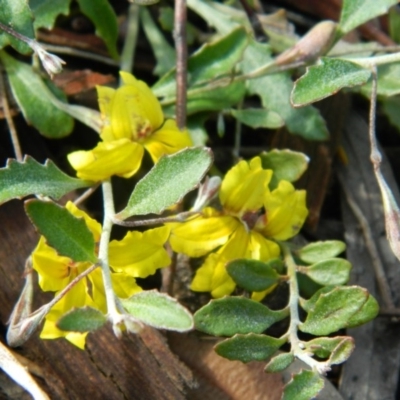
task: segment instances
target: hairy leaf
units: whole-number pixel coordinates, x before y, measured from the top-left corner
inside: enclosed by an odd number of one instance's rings
[[[43,166],[29,156],[26,155],[22,163],[12,159],[8,160],[6,167],[0,169],[0,204],[15,198],[19,198],[33,194],[52,197],[59,200],[63,195],[79,188],[90,186],[93,183],[70,177],[62,172],[51,160],[47,160]]]
[[[324,382],[317,372],[306,370],[302,370],[301,372],[293,376],[292,380],[285,386],[283,395],[282,400],[310,400],[316,397],[318,393],[322,390],[324,386]]]
[[[298,257],[303,261],[309,264],[313,264],[336,256],[344,252],[346,248],[346,246],[344,242],[336,240],[331,240],[329,241],[324,241],[314,242],[307,245],[296,252]]]
[[[82,218],[78,218],[74,216],[65,208],[51,202],[45,202],[37,200],[29,200],[25,202],[25,208],[29,217],[38,230],[45,238],[48,244],[56,250],[59,254],[71,258],[74,262],[85,261],[96,263],[97,259],[95,253],[95,243],[93,235]]]
[[[273,373],[280,372],[284,370],[289,367],[290,364],[294,361],[294,357],[293,353],[289,352],[290,353],[283,353],[273,357],[267,364],[264,370],[265,372],[269,373]]]
[[[64,331],[87,332],[96,330],[102,327],[106,323],[107,319],[105,315],[98,310],[88,306],[80,308],[75,308],[61,317],[56,324],[58,328]]]

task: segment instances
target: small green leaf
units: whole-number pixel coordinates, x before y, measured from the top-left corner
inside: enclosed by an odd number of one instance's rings
[[[95,2],[92,0],[76,0],[79,4],[81,11],[92,21],[96,28],[96,34],[103,39],[111,56],[115,59],[119,58],[117,47],[116,47],[118,36],[118,27],[116,15],[110,3],[106,0],[96,0]]]
[[[390,7],[398,3],[398,0],[344,0],[343,3],[338,29],[342,35],[346,34],[358,26],[378,16],[386,13]]]
[[[50,30],[52,29],[55,23],[58,16],[62,14],[67,15],[69,14],[69,10],[70,0],[30,0],[29,5],[31,9],[34,16],[34,25],[35,29],[44,28]]]
[[[150,13],[146,7],[140,7],[140,16],[143,29],[150,44],[157,62],[157,63],[153,71],[154,75],[161,76],[176,66],[176,56],[174,48],[173,48],[155,23]]]
[[[334,94],[343,88],[357,86],[365,84],[370,77],[371,71],[351,62],[344,60],[321,57],[319,64],[307,68],[306,74],[299,78],[295,83],[291,96],[291,102],[294,107],[300,107],[321,100]]]
[[[329,358],[328,363],[331,365],[335,365],[340,364],[344,362],[349,358],[353,351],[355,347],[354,340],[353,338],[348,337],[344,339],[333,349],[333,350]]]
[[[53,105],[49,97],[55,96],[39,75],[35,73],[29,65],[18,61],[3,51],[0,51],[0,58],[4,65],[7,72],[12,92],[27,122],[31,124],[45,136],[51,138],[59,138],[64,137],[72,131],[74,123],[73,118]],[[57,89],[53,87],[54,90],[63,101],[67,98]],[[51,82],[48,86],[52,87]]]
[[[288,309],[276,311],[271,310],[267,307],[258,302],[242,297],[226,297],[224,298],[210,301],[207,305],[198,310],[194,315],[195,327],[201,331],[216,336],[232,336],[236,334],[261,333],[276,322],[281,320],[288,316]]]
[[[63,195],[79,188],[90,186],[93,183],[70,177],[62,172],[51,160],[47,160],[43,166],[29,156],[25,156],[24,160],[20,162],[12,159],[8,159],[6,167],[0,169],[0,204],[15,198],[19,198],[33,194],[52,197],[59,200]]]
[[[105,315],[98,310],[88,306],[85,307],[72,309],[71,311],[65,314],[57,321],[56,326],[63,331],[86,332],[94,331],[100,328],[106,323],[107,319]]]
[[[285,122],[287,129],[292,133],[303,137],[309,140],[325,140],[329,135],[324,121],[319,111],[311,106],[295,109],[290,103],[290,93],[293,87],[293,83],[290,74],[284,72],[245,81],[249,95],[258,95],[261,100],[263,108],[277,112]],[[243,73],[250,73],[273,61],[270,52],[270,46],[252,41],[246,49],[241,67]]]
[[[252,361],[262,361],[272,356],[286,341],[285,339],[279,339],[265,335],[250,333],[251,334],[244,335],[238,334],[231,338],[219,342],[215,347],[216,353],[225,358],[232,360],[238,360],[246,363]]]
[[[263,291],[272,286],[280,280],[280,276],[275,270],[280,268],[283,263],[280,259],[276,259],[266,262],[250,259],[238,259],[229,263],[226,268],[228,273],[238,285],[246,290],[258,292]]]
[[[187,193],[195,188],[204,176],[212,163],[213,159],[211,151],[206,148],[189,148],[168,156],[162,157],[146,176],[137,184],[129,200],[126,208],[115,216],[122,220],[134,215],[143,215],[152,213],[159,214],[170,206],[178,202]]]
[[[307,267],[299,267],[298,271],[306,275],[310,278],[315,282],[321,285],[342,285],[348,282],[351,268],[351,264],[347,260],[339,258],[332,258],[317,263]]]
[[[302,370],[301,372],[293,376],[292,380],[285,386],[283,395],[282,400],[310,400],[316,397],[318,393],[322,390],[324,386],[324,382],[317,372],[306,370]]]
[[[200,83],[204,83],[219,76],[231,73],[242,57],[248,41],[248,36],[247,32],[243,27],[239,27],[223,37],[212,43],[207,43],[188,59],[188,87],[191,89]],[[168,97],[175,96],[176,90],[175,75],[176,77],[176,67],[158,81],[152,88],[155,95],[161,97]],[[190,98],[190,89],[188,93],[188,98]]]
[[[269,185],[271,190],[277,187],[279,182],[283,180],[294,182],[300,178],[307,168],[310,159],[303,153],[297,152],[290,150],[285,150],[273,149],[272,151],[261,153],[262,167],[265,169],[269,169],[273,170],[273,175]]]
[[[177,302],[177,300],[163,293],[153,290],[139,292],[128,299],[120,299],[122,304],[129,314],[133,316],[136,319],[148,325],[156,328],[183,332],[193,329],[193,318],[189,311]]]
[[[283,353],[273,357],[267,364],[264,370],[265,372],[270,373],[275,373],[280,372],[284,370],[289,367],[290,364],[294,361],[294,357],[293,353],[289,352],[290,353]]]
[[[0,22],[9,26],[19,33],[31,39],[35,39],[35,34],[33,26],[33,17],[27,0],[0,0]],[[24,42],[0,30],[0,49],[9,44],[18,52],[24,54],[28,54],[32,52],[31,48]]]
[[[359,326],[372,320],[378,315],[379,311],[379,305],[375,298],[370,294],[367,301],[363,305],[360,310],[349,319],[347,327],[352,328]]]
[[[327,293],[331,292],[336,287],[332,285],[328,286],[326,286],[316,291],[312,296],[312,297],[307,300],[301,298],[300,300],[300,304],[301,306],[307,313],[314,310],[315,309],[315,305],[321,295]],[[299,279],[301,276],[303,275],[299,275]],[[314,282],[310,280],[310,282],[312,282],[313,283]]]
[[[400,63],[392,63],[388,64],[379,66],[377,74],[378,78],[378,95],[387,97],[394,96],[400,94],[400,85],[399,81],[400,77]],[[360,88],[361,93],[365,96],[369,98],[371,94],[371,88],[372,90],[371,82],[368,82],[367,84]]]
[[[349,287],[337,287],[327,293],[321,294],[315,304],[315,306],[308,314],[304,323],[299,326],[301,331],[315,335],[326,335],[337,331],[348,326],[350,320],[362,307],[367,302],[369,295],[366,289],[355,286]]]
[[[304,342],[306,350],[311,352],[318,357],[324,359],[329,358],[334,349],[338,347],[342,342],[350,342],[354,344],[354,339],[350,337],[346,336],[338,336],[334,337],[321,337],[311,340],[307,342]]]
[[[82,218],[78,218],[74,216],[66,209],[54,203],[35,200],[30,200],[25,202],[25,206],[26,212],[33,223],[45,238],[48,244],[56,250],[59,254],[71,258],[74,262],[85,261],[96,263],[97,259],[95,252],[95,243],[93,235]]]
[[[249,109],[230,110],[230,114],[242,123],[255,129],[260,128],[276,129],[283,126],[284,122],[280,115],[274,111],[264,109],[252,108],[247,108]]]
[[[309,264],[313,264],[327,259],[335,257],[344,252],[346,248],[346,246],[344,242],[336,240],[330,240],[328,241],[322,241],[311,243],[296,252],[297,256],[304,262]]]

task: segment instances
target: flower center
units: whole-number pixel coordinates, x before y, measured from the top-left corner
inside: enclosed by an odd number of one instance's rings
[[[250,212],[247,212],[241,216],[241,220],[245,223],[249,230],[252,230],[254,227],[259,217],[260,213],[258,212],[254,212],[248,211]]]

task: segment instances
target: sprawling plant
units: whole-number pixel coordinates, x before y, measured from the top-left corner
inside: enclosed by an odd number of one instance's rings
[[[378,92],[394,73],[386,64],[399,60],[399,54],[347,59],[328,52],[341,36],[368,20],[387,11],[396,0],[344,1],[340,23],[325,21],[295,44],[294,38],[266,29],[271,41],[266,45],[255,40],[243,13],[229,6],[203,0],[188,0],[187,5],[215,28],[216,35],[188,59],[187,128],[179,129],[175,117],[176,110],[175,61],[170,47],[145,8],[140,10],[140,17],[158,62],[155,72],[161,77],[152,88],[126,71],[119,72],[123,83],[116,89],[102,86],[97,87],[99,111],[65,103],[66,99],[38,69],[19,60],[8,51],[9,44],[22,54],[35,53],[51,76],[61,70],[62,60],[46,51],[34,38],[38,27],[52,28],[58,14],[68,12],[69,0],[54,6],[47,0],[33,2],[0,0],[0,61],[6,72],[12,92],[26,119],[45,136],[56,138],[69,134],[76,118],[99,133],[99,141],[93,149],[70,152],[67,158],[77,177],[66,176],[50,159],[43,166],[30,157],[11,159],[0,171],[0,202],[35,195],[25,202],[25,211],[42,237],[27,261],[27,282],[12,316],[7,338],[10,345],[21,345],[44,320],[40,336],[44,339],[65,338],[83,350],[87,334],[109,322],[118,337],[123,331],[138,332],[145,325],[182,332],[195,328],[210,335],[225,337],[215,347],[218,355],[243,362],[266,360],[266,372],[283,371],[297,358],[308,366],[287,383],[284,399],[310,399],[324,387],[321,375],[347,359],[355,347],[352,338],[335,332],[368,322],[378,314],[378,303],[363,287],[347,286],[351,265],[342,257],[346,245],[338,240],[300,244],[296,238],[308,214],[305,191],[293,186],[307,168],[308,158],[303,154],[288,150],[272,150],[238,162],[222,177],[205,177],[213,161],[212,150],[204,146],[206,134],[204,123],[211,113],[219,113],[222,119],[229,116],[252,128],[262,127],[274,129],[285,125],[290,132],[310,140],[324,140],[328,134],[323,118],[311,104],[344,88],[366,84],[375,71],[370,68],[385,64],[378,73]],[[166,248],[193,258],[203,257],[190,285],[194,292],[209,292],[213,299],[193,315],[172,297],[154,290],[142,290],[135,278],[145,278],[170,265],[171,255]],[[92,1],[78,0],[81,10],[93,20],[112,57],[117,58],[115,14],[105,0],[94,7]],[[103,220],[101,224],[72,202],[62,205],[58,202],[63,195],[84,188],[94,189],[101,185],[103,195]],[[130,178],[139,171],[145,151],[149,154],[154,165],[137,183],[124,207],[115,209],[112,177]],[[33,312],[27,295],[31,282],[31,268],[37,272],[41,290],[54,292],[54,299]],[[283,285],[288,287],[287,305],[279,309],[268,308],[268,295]],[[387,213],[398,209],[379,171],[379,160],[377,156],[376,167]],[[114,224],[131,228],[122,240],[110,240]],[[388,231],[395,254],[398,225],[388,216]],[[183,196],[199,187],[196,201],[186,209],[181,208]],[[294,85],[287,70],[311,63]],[[257,95],[262,102],[259,108],[242,108],[245,97]],[[279,334],[273,334],[269,327],[285,319],[288,326]],[[162,9],[162,17],[166,26],[170,9]],[[273,53],[289,48],[279,56]],[[157,228],[142,229],[151,224]]]

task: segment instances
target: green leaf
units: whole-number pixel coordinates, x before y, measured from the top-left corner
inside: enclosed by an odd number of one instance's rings
[[[97,259],[95,252],[95,241],[92,233],[88,228],[83,218],[78,218],[72,215],[67,209],[50,202],[45,202],[37,200],[29,200],[25,202],[26,212],[31,220],[38,230],[40,234],[44,236],[48,244],[56,250],[60,255],[68,257],[77,262],[89,262],[96,263]]]
[[[44,28],[51,30],[55,23],[58,16],[62,14],[67,15],[69,14],[69,10],[70,0],[29,0],[29,5],[31,9],[34,16],[34,25],[35,29]]]
[[[320,295],[313,309],[309,312],[305,322],[298,327],[303,332],[310,333],[314,335],[326,335],[335,332],[348,326],[350,320],[362,307],[367,302],[369,295],[366,289],[354,286],[349,287],[337,287],[329,292]]]
[[[329,358],[328,363],[331,365],[335,365],[340,364],[344,362],[349,358],[353,351],[355,347],[354,340],[353,338],[348,337],[344,339],[333,349],[333,350]]]
[[[351,62],[345,60],[322,57],[317,65],[313,66],[307,68],[306,74],[301,77],[295,82],[293,90],[291,94],[291,102],[294,107],[304,106],[323,99],[337,93],[341,88],[348,87],[358,86],[366,83],[370,77],[371,71]]]
[[[90,186],[93,183],[70,177],[62,172],[51,160],[47,160],[43,166],[29,156],[26,155],[22,163],[12,159],[7,161],[6,167],[0,169],[0,204],[15,198],[19,198],[34,194],[45,196],[49,196],[57,199],[61,198],[63,195],[79,188]]]
[[[261,333],[276,322],[281,320],[288,316],[288,309],[276,311],[271,310],[267,307],[258,302],[242,297],[226,297],[222,299],[212,300],[194,314],[195,326],[197,330],[216,336],[232,336],[236,334]]]
[[[245,29],[241,27],[234,30],[222,38],[212,43],[205,44],[194,54],[188,60],[188,88],[191,89],[200,83],[205,83],[219,76],[227,74],[231,74],[233,70],[242,57],[248,41],[248,35]],[[176,90],[176,67],[157,82],[152,89],[156,96],[163,97],[168,97],[175,96]],[[189,89],[187,98],[191,98]]]
[[[392,96],[394,97],[383,98],[381,102],[381,105],[382,109],[388,118],[391,124],[395,127],[400,131],[400,114],[398,111],[400,108],[400,96]]]
[[[324,382],[317,372],[306,370],[302,370],[301,372],[293,376],[292,380],[285,386],[283,395],[282,400],[310,400],[316,397],[318,393],[322,390],[324,386]]]
[[[139,292],[128,299],[120,299],[121,303],[130,315],[147,325],[160,329],[164,329],[182,332],[190,330],[193,328],[193,318],[190,312],[185,308],[179,304],[177,300],[163,293],[153,290]]]
[[[118,27],[116,15],[108,0],[77,0],[81,10],[93,23],[96,29],[96,34],[103,39],[111,56],[115,59],[119,58],[117,47],[116,47],[118,36]]]
[[[354,348],[354,339],[350,337],[346,336],[338,336],[336,337],[322,337],[311,340],[307,342],[304,342],[305,346],[305,350],[309,351],[318,357],[324,359],[329,358],[332,353],[338,346],[342,347],[341,343],[347,343],[347,342],[351,343]]]
[[[250,259],[237,259],[227,264],[226,268],[228,273],[238,285],[246,290],[258,292],[263,291],[277,283],[280,279],[280,275],[275,270],[280,268],[283,263],[280,259],[276,259],[266,262]]]
[[[310,264],[316,263],[336,256],[344,252],[346,248],[346,246],[344,242],[336,240],[330,240],[328,241],[324,241],[314,242],[309,244],[297,251],[296,255],[304,262]]]
[[[265,335],[251,333],[246,335],[242,335],[238,334],[231,338],[219,342],[215,347],[216,353],[225,358],[232,360],[238,360],[246,363],[252,361],[262,361],[272,356],[286,341],[286,339],[279,339]]]
[[[326,286],[322,288],[315,292],[311,298],[307,300],[301,299],[300,300],[300,304],[303,309],[307,312],[313,311],[315,308],[316,303],[321,295],[324,294],[331,292],[336,287],[332,285],[328,286]]]
[[[230,114],[242,123],[255,129],[257,128],[261,128],[276,129],[281,127],[285,124],[283,120],[277,112],[268,110],[255,108],[247,108],[249,109],[233,110],[235,109],[230,110]]]
[[[65,314],[57,321],[56,326],[63,331],[86,332],[94,331],[100,328],[106,323],[107,319],[105,315],[98,310],[88,306],[85,307],[72,309],[71,311]]]
[[[285,122],[287,128],[292,134],[299,135],[310,140],[325,140],[328,136],[326,125],[318,110],[310,106],[294,109],[290,103],[290,95],[293,85],[291,77],[289,73],[284,72],[271,75],[267,75],[259,78],[247,80],[246,83],[249,95],[258,95],[261,99],[262,104],[265,109],[271,110],[277,112]],[[268,45],[258,43],[253,41],[246,49],[241,67],[243,73],[250,73],[265,65],[273,60],[270,54],[270,49]]]
[[[35,34],[33,24],[33,17],[27,0],[0,0],[0,22],[9,26],[19,33],[31,39],[35,39]],[[24,42],[0,30],[0,49],[9,44],[18,52],[24,54],[28,54],[32,52],[31,48]]]
[[[378,95],[387,97],[394,96],[400,94],[400,82],[399,84],[400,76],[400,63],[392,63],[390,64],[382,65],[378,67]],[[371,94],[371,84],[369,81],[366,85],[361,88],[361,93],[369,98]]]
[[[115,216],[122,220],[134,215],[143,215],[152,213],[159,214],[170,206],[178,202],[187,193],[195,188],[204,176],[212,163],[213,159],[211,151],[206,148],[189,148],[168,156],[162,157],[146,176],[137,184],[129,200],[126,208]]]
[[[398,8],[396,7],[392,7],[389,11],[388,15],[389,19],[389,28],[390,36],[396,43],[400,43],[400,13]]]
[[[294,361],[294,357],[293,353],[289,352],[290,353],[283,353],[276,356],[271,359],[267,364],[264,370],[265,372],[270,373],[275,373],[280,372],[284,370],[289,367],[290,364]]]
[[[347,327],[352,328],[359,326],[368,322],[375,318],[379,312],[379,305],[375,298],[371,295],[369,295],[368,299],[357,313],[355,314],[349,319]]]
[[[279,182],[283,180],[294,182],[300,178],[307,168],[310,159],[303,153],[290,150],[284,150],[275,149],[261,154],[262,165],[263,169],[273,169],[273,175],[269,185],[271,190],[277,187]]]
[[[166,73],[176,65],[176,56],[174,48],[169,43],[158,27],[155,23],[150,13],[146,7],[140,7],[140,16],[143,29],[150,44],[157,62],[153,72],[155,75],[160,76]]]
[[[317,263],[307,267],[299,267],[298,271],[306,275],[310,278],[315,282],[321,285],[342,285],[348,282],[351,268],[351,263],[344,259],[338,258],[332,258]]]
[[[53,105],[50,99],[51,96],[54,96],[39,75],[35,73],[29,65],[18,61],[3,51],[0,51],[0,59],[3,63],[7,72],[12,92],[27,122],[31,124],[45,136],[51,138],[61,138],[66,136],[72,131],[74,123],[73,118]],[[66,101],[66,97],[57,89],[53,90],[57,92],[57,96]]]
[[[398,3],[398,0],[344,0],[343,3],[338,29],[342,35],[346,34],[358,26],[374,18],[387,12],[390,7]]]

